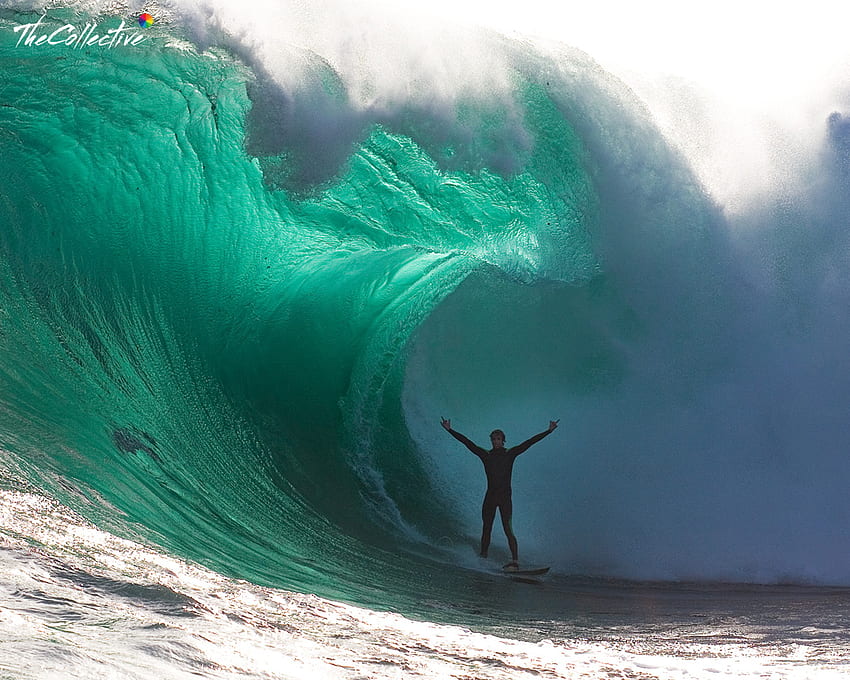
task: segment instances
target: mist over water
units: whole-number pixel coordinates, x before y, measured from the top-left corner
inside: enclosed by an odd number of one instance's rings
[[[846,122],[838,112],[824,121],[825,136],[806,190],[757,205],[746,213],[724,218],[718,205],[713,221],[719,249],[688,274],[690,248],[664,239],[664,222],[655,222],[653,272],[647,269],[641,244],[619,248],[604,262],[602,279],[581,292],[572,290],[553,305],[551,290],[541,291],[514,305],[500,289],[478,297],[464,286],[425,323],[415,345],[416,381],[407,394],[417,418],[441,409],[455,414],[456,427],[482,442],[491,428],[502,427],[515,442],[543,428],[548,418],[561,416],[561,429],[535,452],[518,461],[516,474],[517,530],[536,559],[563,561],[571,571],[650,579],[846,583],[848,510],[844,489],[848,471],[846,318],[847,213]],[[474,477],[474,462],[457,460],[449,453],[433,454],[446,479]],[[454,330],[461,321],[474,320],[475,336],[459,336]],[[460,397],[442,395],[449,380],[463,386]],[[666,223],[686,231],[694,227],[694,216]],[[427,450],[438,450],[438,442],[420,426]],[[471,533],[477,508],[469,501],[465,507]],[[626,299],[630,326],[617,325]],[[541,342],[541,324],[558,330]],[[626,219],[617,225],[632,231]]]
[[[231,575],[360,602],[415,608],[425,596],[475,605],[457,566],[470,564],[484,486],[480,464],[439,428],[440,415],[481,445],[497,426],[516,444],[560,417],[560,428],[517,461],[514,486],[515,524],[524,561],[551,564],[556,573],[632,579],[850,584],[848,475],[847,242],[850,127],[843,108],[827,108],[792,146],[781,134],[767,150],[771,159],[796,158],[750,190],[718,180],[718,141],[735,122],[714,115],[730,111],[689,83],[686,101],[708,102],[693,121],[658,89],[621,82],[575,48],[523,41],[373,7],[178,3],[164,9],[146,50],[83,53],[15,48],[9,27],[37,15],[4,10],[2,40],[0,259],[1,308],[0,439],[6,466],[118,534],[141,537]],[[81,22],[86,13],[115,12],[96,3],[60,19]]]
[[[548,290],[515,305],[502,289],[475,296],[466,285],[428,319],[418,337],[411,364],[417,364],[407,403],[416,420],[441,409],[453,412],[456,426],[481,443],[493,427],[503,427],[514,442],[542,429],[549,417],[562,416],[561,430],[517,464],[515,492],[522,500],[514,523],[535,559],[566,562],[569,571],[650,579],[846,583],[847,504],[845,500],[848,372],[845,350],[847,286],[840,282],[847,265],[847,125],[843,114],[828,107],[803,130],[783,127],[795,112],[765,110],[761,121],[752,120],[749,101],[736,121],[728,100],[714,99],[696,82],[678,81],[680,89],[665,92],[645,77],[633,79],[637,93],[647,93],[671,140],[693,155],[687,159],[704,179],[716,181],[701,188],[716,201],[688,200],[670,189],[679,173],[675,162],[660,172],[637,172],[626,179],[631,191],[602,196],[595,248],[604,253],[601,277],[581,293],[572,291],[553,306]],[[757,157],[747,162],[762,169],[751,186],[729,186],[729,176],[746,177],[746,170],[722,166],[717,139],[729,139],[733,128]],[[442,482],[474,478],[476,464],[443,452],[432,456]],[[839,103],[834,82],[826,79],[816,102]],[[654,148],[652,142],[616,150],[632,160]],[[439,449],[438,437],[414,422],[429,451]],[[477,522],[477,504],[464,500],[470,535]],[[458,398],[444,396],[449,377],[464,386]],[[472,318],[476,334],[461,338],[454,328]],[[710,232],[709,246],[687,239],[702,228]],[[553,345],[541,340],[538,325],[551,323]],[[455,481],[456,495],[470,492]]]

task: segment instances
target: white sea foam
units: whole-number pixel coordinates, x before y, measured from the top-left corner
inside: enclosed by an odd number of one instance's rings
[[[27,493],[1,491],[0,502],[0,673],[19,680],[137,678],[275,678],[293,680],[477,677],[482,680],[523,680],[545,676],[553,678],[714,678],[830,678],[843,676],[841,649],[828,653],[798,644],[756,648],[743,639],[688,641],[653,639],[626,642],[542,639],[537,642],[510,640],[457,627],[412,620],[391,612],[376,612],[315,597],[266,588],[231,579],[141,545],[103,533],[55,502]]]

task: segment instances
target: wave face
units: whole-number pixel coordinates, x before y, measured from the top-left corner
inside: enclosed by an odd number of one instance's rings
[[[119,535],[147,540],[236,577],[368,604],[417,611],[503,597],[502,591],[469,592],[483,475],[476,462],[439,428],[441,414],[479,443],[497,426],[515,443],[560,417],[561,429],[519,460],[515,477],[516,525],[524,558],[551,563],[561,573],[639,579],[850,582],[850,558],[833,552],[850,525],[844,408],[850,385],[835,338],[845,325],[830,305],[846,297],[827,275],[841,264],[824,245],[847,210],[834,202],[813,217],[804,206],[752,219],[772,225],[768,238],[732,243],[726,221],[629,92],[582,54],[563,49],[553,55],[495,36],[482,38],[500,67],[498,80],[430,100],[410,98],[364,105],[339,69],[316,53],[295,50],[281,58],[301,75],[288,83],[233,38],[203,39],[183,19],[152,27],[142,44],[115,48],[21,45],[13,27],[36,21],[41,14],[7,10],[0,25],[0,442],[4,467]],[[842,117],[832,118],[820,187],[844,186]],[[117,25],[117,18],[51,10],[44,25]],[[822,236],[797,258],[801,221]],[[782,271],[760,266],[763,259],[786,264]]]

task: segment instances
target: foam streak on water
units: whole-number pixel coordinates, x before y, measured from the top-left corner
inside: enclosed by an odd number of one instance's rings
[[[822,678],[841,677],[850,657],[838,647],[828,650],[814,634],[811,644],[752,645],[747,630],[680,636],[646,634],[606,640],[589,639],[520,641],[409,619],[395,613],[374,611],[233,580],[149,548],[102,532],[60,505],[40,496],[8,490],[0,493],[0,672],[1,678],[86,678],[278,678],[282,679],[457,678],[520,680],[535,678],[710,678],[723,677]]]

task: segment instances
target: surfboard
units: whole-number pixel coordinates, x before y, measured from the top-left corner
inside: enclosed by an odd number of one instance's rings
[[[546,574],[550,569],[550,567],[539,567],[541,568],[525,569],[518,569],[514,570],[503,568],[503,573],[510,576],[538,576]]]

